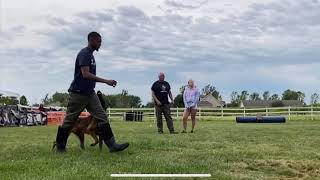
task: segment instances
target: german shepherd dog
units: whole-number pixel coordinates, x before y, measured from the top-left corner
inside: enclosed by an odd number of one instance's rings
[[[87,117],[79,117],[75,123],[72,129],[71,128],[71,133],[73,133],[79,138],[80,142],[80,147],[81,149],[85,149],[84,142],[84,135],[87,134],[91,136],[94,140],[94,141],[96,141],[89,146],[94,146],[98,144],[99,144],[99,147],[100,151],[102,150],[103,140],[100,136],[99,134],[97,121],[96,121],[92,115],[91,115]],[[97,94],[103,109],[106,109],[106,104],[100,91],[98,91]],[[56,145],[55,141],[52,149],[54,149]]]
[[[90,146],[94,146],[98,144],[99,142],[99,148],[101,151],[103,143],[102,138],[100,138],[99,133],[97,129],[97,122],[94,118],[94,117],[90,115],[91,116],[85,117],[79,117],[71,131],[73,133],[79,138],[80,142],[80,147],[81,149],[85,149],[84,142],[84,135],[87,134],[91,136],[94,140],[94,144],[93,142]]]

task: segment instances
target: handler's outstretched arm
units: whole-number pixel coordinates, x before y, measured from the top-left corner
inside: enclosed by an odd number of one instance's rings
[[[109,80],[102,78],[99,77],[91,73],[90,74],[89,67],[90,66],[82,66],[81,68],[81,72],[83,76],[84,79],[92,80],[92,81],[104,83],[110,86],[116,87],[115,86],[117,85],[117,81],[113,80]]]

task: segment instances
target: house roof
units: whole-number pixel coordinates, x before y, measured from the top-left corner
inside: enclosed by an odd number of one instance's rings
[[[199,107],[212,107],[213,106],[210,102],[206,101],[200,101],[198,104]]]
[[[210,94],[206,95],[200,95],[201,100],[202,99],[207,96]]]
[[[200,98],[200,102],[198,103],[203,103],[198,106],[204,106],[208,107],[211,106],[209,107],[216,106],[222,106],[224,105],[222,101],[220,101],[217,99],[211,94],[206,94],[208,95],[201,95]]]
[[[208,95],[200,95],[200,99],[203,99],[207,97],[211,97],[216,100],[220,102],[220,101],[211,94],[206,94]]]
[[[279,101],[277,100],[246,100],[244,101],[243,102],[243,106],[246,107],[272,107],[272,105],[273,103]],[[284,106],[291,106],[295,107],[296,106],[303,106],[304,104],[304,103],[298,100],[281,100],[281,102],[282,102]]]

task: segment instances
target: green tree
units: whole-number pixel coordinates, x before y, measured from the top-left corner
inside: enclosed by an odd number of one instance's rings
[[[235,107],[239,106],[241,102],[239,93],[235,91],[234,90],[231,94],[231,101],[229,105],[227,106],[231,107]]]
[[[128,97],[128,91],[124,89],[123,89],[121,93],[120,95],[119,93],[120,98],[120,102],[118,104],[119,107],[124,108],[129,107],[128,104],[128,100],[129,102]]]
[[[22,105],[28,105],[28,103],[27,98],[23,95],[22,95],[19,100],[19,103]]]
[[[269,91],[265,91],[262,96],[263,96],[263,100],[268,100],[270,97],[270,92]]]
[[[274,94],[270,96],[269,100],[280,100],[279,95],[278,94]]]
[[[67,93],[62,93],[56,92],[56,94],[55,92],[49,100],[49,102],[55,104],[59,104],[61,106],[66,107],[68,103],[69,94]]]
[[[305,97],[305,93],[301,92],[302,91],[297,91],[298,96],[298,100],[302,102],[304,102]]]
[[[184,91],[186,86],[181,86],[179,90],[181,91],[179,91],[180,93],[174,98],[174,102],[173,102],[175,107],[184,107],[183,96]]]
[[[115,108],[129,108],[133,107],[135,108],[142,107],[142,102],[140,97],[132,95],[129,94],[127,90],[121,90],[123,91],[119,94],[111,95],[103,95],[104,98],[108,107]]]
[[[42,104],[46,105],[45,106],[49,104],[50,102],[49,95],[48,92],[42,100]]]
[[[174,99],[174,106],[177,107],[184,107],[183,96],[183,94],[178,94]]]
[[[299,100],[303,102],[305,97],[305,94],[303,92],[299,91],[294,91],[289,89],[285,91],[284,91],[282,95],[282,100]]]
[[[282,99],[285,100],[298,100],[298,93],[289,89],[285,91],[284,91],[282,95]]]
[[[261,100],[259,93],[255,92],[250,95],[250,100],[252,100],[256,101],[257,100]]]
[[[129,107],[133,107],[138,108],[142,106],[141,102],[142,104],[142,102],[140,98],[140,97],[132,95],[129,95],[128,98],[128,105]]]
[[[20,102],[18,100],[8,97],[0,97],[0,104],[5,105],[16,105]]]
[[[241,101],[247,100],[249,95],[248,91],[245,90],[241,92],[239,99]]]
[[[186,86],[181,86],[179,89],[180,94],[183,94],[185,90]]]
[[[103,93],[103,97],[106,103],[107,107],[116,108],[129,108],[133,107],[135,108],[142,107],[142,102],[140,97],[132,95],[129,94],[127,90],[123,89],[121,93],[112,95],[104,95]],[[69,96],[68,93],[64,93],[56,92],[51,98],[47,93],[46,95],[42,102],[44,105],[48,105],[52,104],[66,107],[68,103]]]
[[[239,104],[243,101],[247,100],[249,95],[248,91],[244,90],[245,91],[241,91],[241,93],[236,92],[238,91],[233,91],[231,94],[231,101],[229,105],[227,106],[232,107],[237,107],[241,105]]]
[[[310,103],[311,105],[316,104],[319,102],[319,94],[315,93],[312,94],[310,100],[311,98],[310,102],[311,101]]]
[[[107,107],[115,108],[117,105],[117,99],[116,95],[103,95],[104,99],[106,103]]]

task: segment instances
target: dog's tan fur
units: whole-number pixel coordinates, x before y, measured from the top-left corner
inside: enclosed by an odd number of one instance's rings
[[[84,148],[84,134],[88,134],[89,135],[93,138],[95,142],[90,145],[93,146],[94,146],[98,144],[99,142],[99,147],[101,151],[102,145],[102,140],[99,135],[97,128],[97,122],[91,115],[87,117],[79,117],[71,131],[73,133],[79,138],[80,142],[80,146],[83,150]]]
[[[101,151],[103,143],[102,138],[100,138],[97,128],[97,121],[91,115],[87,117],[79,117],[74,126],[71,130],[71,133],[73,133],[78,137],[80,141],[80,145],[81,149],[85,149],[84,144],[84,134],[88,134],[89,135],[96,141],[89,146],[94,146],[98,144],[99,142],[99,148]],[[52,150],[54,150],[57,144],[54,141],[53,145]]]

